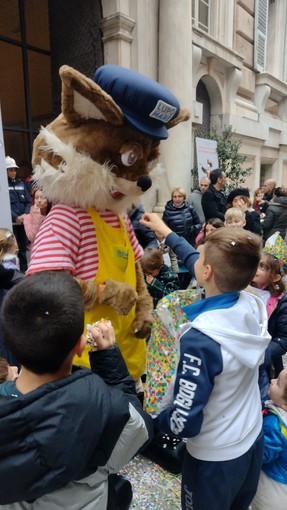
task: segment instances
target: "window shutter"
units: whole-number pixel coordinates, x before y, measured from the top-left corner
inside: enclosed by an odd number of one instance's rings
[[[287,81],[287,13],[286,13],[285,30],[285,42],[284,59],[284,76],[283,78],[286,83]]]
[[[268,10],[269,0],[256,0],[255,5],[254,35],[254,69],[260,72],[264,72],[266,69],[267,45],[268,23]]]

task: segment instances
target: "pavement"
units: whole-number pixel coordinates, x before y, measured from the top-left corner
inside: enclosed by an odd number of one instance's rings
[[[181,510],[180,498],[181,486],[181,475],[175,475],[166,471],[150,460],[141,455],[137,455],[120,473],[127,478],[131,482],[133,489],[133,500],[129,510]]]

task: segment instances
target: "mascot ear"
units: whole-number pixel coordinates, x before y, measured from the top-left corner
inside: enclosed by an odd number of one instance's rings
[[[83,123],[83,120],[93,119],[98,120],[103,120],[114,125],[123,125],[123,115],[121,110],[109,94],[102,90],[100,86],[93,81],[71,67],[65,65],[60,68],[59,72],[62,82],[62,112],[67,122],[72,124]]]
[[[169,121],[166,125],[167,129],[170,129],[174,127],[178,124],[185,121],[189,120],[190,116],[190,112],[186,109],[180,109],[179,113],[176,117]]]

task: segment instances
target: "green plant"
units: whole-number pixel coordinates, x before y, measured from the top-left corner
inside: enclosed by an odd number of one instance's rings
[[[235,131],[233,130],[232,126],[225,127],[221,135],[217,134],[215,129],[213,127],[208,135],[203,136],[203,138],[214,140],[217,142],[217,148],[219,167],[223,167],[227,176],[227,185],[226,190],[227,194],[231,190],[238,187],[242,187],[245,182],[247,177],[252,173],[252,167],[244,168],[243,165],[248,157],[239,153],[240,148],[242,144],[242,141],[234,138]],[[198,177],[197,168],[193,168],[192,171],[194,182],[198,184]]]

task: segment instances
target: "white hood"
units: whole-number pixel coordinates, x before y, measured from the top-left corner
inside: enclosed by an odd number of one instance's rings
[[[201,314],[191,322],[192,326],[213,339],[228,351],[243,364],[250,368],[253,368],[264,360],[264,353],[270,341],[271,337],[267,331],[268,319],[266,308],[264,304],[260,298],[245,291],[242,291],[236,304],[229,308],[223,308],[219,324],[218,319],[218,309],[214,310],[209,310]],[[246,344],[246,349],[242,348],[242,344]]]

